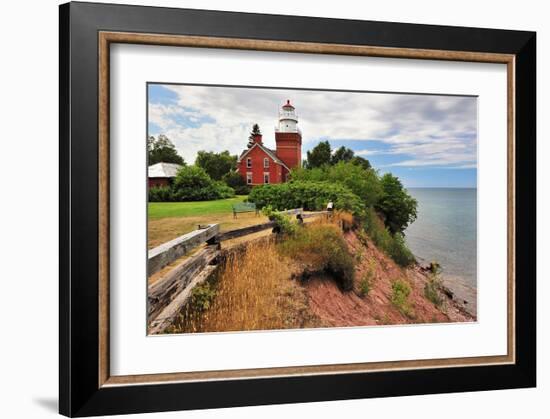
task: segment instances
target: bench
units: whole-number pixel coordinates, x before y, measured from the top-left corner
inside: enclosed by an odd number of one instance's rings
[[[242,203],[233,204],[232,209],[233,207],[233,217],[237,219],[237,213],[255,212],[257,216],[259,214],[258,210],[255,203],[242,202]]]

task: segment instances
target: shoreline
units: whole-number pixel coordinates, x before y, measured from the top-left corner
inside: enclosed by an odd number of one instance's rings
[[[452,275],[441,272],[440,274],[442,285],[442,290],[446,295],[448,297],[461,307],[467,313],[477,318],[477,287],[471,287],[464,278],[457,275]],[[426,271],[429,266],[429,262],[425,259],[414,255],[416,260],[416,264],[422,271]]]

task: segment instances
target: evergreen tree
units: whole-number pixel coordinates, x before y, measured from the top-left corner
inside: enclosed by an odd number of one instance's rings
[[[254,145],[254,137],[257,135],[261,135],[260,127],[259,126],[257,123],[255,123],[249,136],[247,147],[250,148]]]

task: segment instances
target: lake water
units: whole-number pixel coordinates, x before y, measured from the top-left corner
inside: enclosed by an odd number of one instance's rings
[[[443,269],[443,275],[447,281],[457,283],[458,287],[466,286],[476,289],[477,238],[477,189],[447,188],[408,188],[409,193],[418,201],[418,219],[405,230],[407,244],[419,261],[426,263],[433,261],[439,262]]]

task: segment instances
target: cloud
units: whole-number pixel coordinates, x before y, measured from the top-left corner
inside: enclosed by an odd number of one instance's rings
[[[416,167],[420,166],[463,167],[475,165],[476,159],[477,125],[477,98],[467,97],[375,93],[339,92],[176,85],[162,85],[170,94],[149,103],[149,122],[171,139],[182,156],[189,162],[193,162],[197,151],[205,149],[215,151],[227,150],[236,155],[245,147],[252,124],[258,123],[264,135],[264,142],[271,147],[275,147],[274,132],[279,108],[288,98],[296,107],[303,136],[304,148],[310,148],[321,140],[338,141],[354,141],[366,145],[356,149],[356,153],[363,156],[389,154],[400,157],[393,165]],[[386,145],[383,150],[375,148],[380,142]]]

